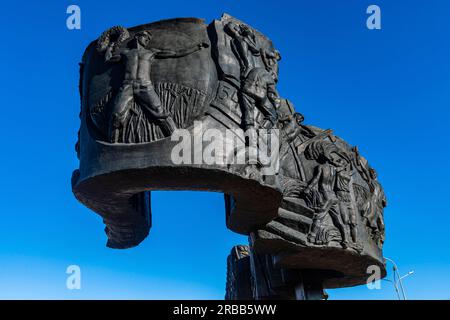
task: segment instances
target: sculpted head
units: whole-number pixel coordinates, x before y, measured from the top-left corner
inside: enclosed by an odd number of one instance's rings
[[[337,148],[333,148],[326,156],[329,162],[336,167],[340,168],[342,167],[346,167],[348,164],[349,163],[344,155],[342,153],[341,154]]]
[[[328,163],[336,167],[341,168],[346,168],[350,163],[350,158],[348,154],[343,150],[330,141],[322,140],[311,142],[311,144],[307,147],[305,154],[306,158],[309,159],[318,161],[320,163]]]
[[[152,37],[150,33],[147,31],[141,31],[137,33],[136,33],[134,37],[139,45],[144,46],[142,47],[147,47]]]
[[[374,180],[377,179],[377,173],[375,169],[371,168],[369,168],[369,170],[370,178]]]
[[[298,125],[302,124],[304,120],[304,116],[300,113],[296,112],[294,115],[295,121],[296,121]]]
[[[244,24],[240,24],[240,30],[242,35],[244,36],[248,36],[252,35],[252,31],[249,26],[248,26]]]

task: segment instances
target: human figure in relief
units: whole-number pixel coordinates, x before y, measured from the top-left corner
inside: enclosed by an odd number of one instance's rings
[[[173,50],[160,49],[149,46],[151,39],[151,34],[147,31],[141,31],[135,35],[129,47],[120,49],[111,55],[108,61],[113,62],[122,62],[124,65],[124,77],[121,85],[113,103],[109,128],[109,137],[112,143],[119,142],[119,137],[120,131],[123,127],[131,108],[131,104],[133,100],[141,106],[152,118],[156,120],[165,134],[169,135],[177,128],[170,114],[163,109],[161,101],[150,78],[152,64],[155,59],[162,58],[173,58],[182,57],[209,46],[205,43],[199,43],[192,46],[177,51]]]
[[[241,74],[244,78],[253,67],[251,61],[251,56],[260,56],[260,49],[257,43],[256,37],[254,33],[251,28],[244,24],[239,24],[232,21],[227,24],[224,29],[229,35],[233,37],[232,45],[233,45],[237,53],[239,59],[241,63]]]
[[[333,144],[325,141],[316,141],[309,146],[307,151],[310,158],[314,159],[320,163],[315,169],[315,173],[313,178],[303,192],[310,207],[315,208],[316,213],[313,219],[313,223],[307,240],[315,244],[316,235],[324,218],[328,213],[336,228],[339,230],[341,238],[341,244],[343,248],[347,248],[349,244],[346,227],[346,223],[348,220],[348,212],[341,204],[341,195],[337,191],[343,188],[343,184],[339,182],[341,173],[337,171],[341,168],[343,164],[337,150]]]

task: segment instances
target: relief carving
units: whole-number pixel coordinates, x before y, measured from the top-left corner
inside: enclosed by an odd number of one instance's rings
[[[81,123],[76,150],[80,160],[80,169],[74,172],[72,182],[74,194],[84,204],[101,215],[107,227],[108,247],[126,248],[138,245],[149,233],[151,225],[150,190],[209,190],[225,193],[226,226],[231,230],[249,236],[251,245],[235,247],[228,261],[227,298],[297,298],[292,287],[311,275],[303,270],[314,270],[319,292],[323,286],[333,288],[366,283],[368,265],[378,265],[385,274],[382,250],[385,234],[383,211],[386,204],[386,197],[374,170],[357,149],[333,134],[331,129],[324,130],[304,123],[305,118],[290,101],[281,97],[277,89],[280,53],[266,36],[238,19],[226,15],[206,26],[201,19],[187,18],[166,20],[130,28],[118,26],[109,29],[87,48],[80,67]],[[199,140],[199,150],[182,149],[193,151],[185,157],[195,162],[174,163],[172,153],[176,142],[169,137],[177,129],[185,129],[186,136]],[[239,142],[229,150],[214,149],[214,155],[223,152],[222,163],[204,163],[205,132],[210,129],[218,134],[213,137],[221,143]],[[273,166],[264,164],[261,157],[249,157],[255,151],[265,150],[265,159],[277,159],[269,175],[262,170]],[[239,156],[246,159],[246,163],[236,163],[227,160]],[[276,132],[268,140],[261,139],[263,132]],[[198,132],[193,124],[198,121],[202,124]]]
[[[347,248],[349,244],[351,235],[351,240],[355,245],[357,241],[356,220],[356,216],[352,206],[352,201],[350,192],[351,184],[351,163],[348,155],[337,148],[332,142],[321,140],[310,144],[306,150],[306,157],[319,163],[315,170],[315,175],[303,192],[307,205],[315,211],[315,213],[311,230],[308,236],[308,240],[313,243],[323,244],[316,240],[318,231],[323,225],[323,221],[326,215],[329,215],[332,220],[334,225],[339,231],[341,244],[343,248]]]
[[[180,58],[210,46],[204,42],[194,43],[181,49],[163,49],[155,47],[152,43],[153,34],[147,30],[137,32],[133,35],[124,27],[116,26],[104,32],[97,41],[97,51],[103,55],[105,63],[111,66],[120,64],[121,78],[115,77],[114,81],[121,81],[115,90],[111,89],[98,101],[90,106],[90,114],[92,122],[98,128],[106,131],[106,139],[111,143],[136,143],[152,141],[170,135],[177,127],[172,115],[168,109],[171,105],[166,101],[170,97],[161,97],[156,87],[160,84],[154,84],[151,79],[152,67],[156,59]],[[171,89],[172,96],[178,96],[183,89],[186,93],[190,88],[175,83],[176,90]],[[200,96],[205,94],[197,90],[188,94],[190,96],[194,94]],[[184,93],[180,95],[186,97]],[[171,96],[169,100],[174,100]]]

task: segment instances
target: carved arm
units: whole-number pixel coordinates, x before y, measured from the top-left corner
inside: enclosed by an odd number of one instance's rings
[[[322,168],[323,167],[319,166],[316,174],[304,191],[305,193],[309,193],[312,189],[318,185],[320,178],[322,174]]]
[[[177,51],[173,50],[161,50],[157,51],[156,56],[158,58],[173,58],[182,57],[202,49],[202,48],[206,48],[210,45],[206,43],[199,43],[195,45],[194,46],[183,49]]]

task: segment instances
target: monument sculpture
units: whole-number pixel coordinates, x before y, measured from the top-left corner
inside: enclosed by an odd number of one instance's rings
[[[382,250],[385,229],[383,215],[386,199],[375,171],[355,146],[351,146],[328,129],[324,130],[304,123],[304,116],[297,112],[292,102],[279,96],[278,90],[280,53],[266,36],[238,19],[224,13],[223,17],[208,24],[197,18],[170,19],[130,28],[119,26],[110,28],[88,46],[80,64],[81,123],[76,149],[80,162],[79,168],[73,172],[72,187],[76,199],[103,217],[109,247],[123,249],[136,246],[146,238],[151,228],[151,190],[203,190],[223,192],[225,196],[226,225],[230,230],[249,236],[249,244],[233,248],[228,260],[226,299],[322,299],[326,288],[335,288],[365,284],[368,277],[367,268],[374,265],[379,267],[382,277],[386,273]],[[180,151],[181,136],[193,137],[194,145]],[[204,159],[208,152],[214,161]]]

